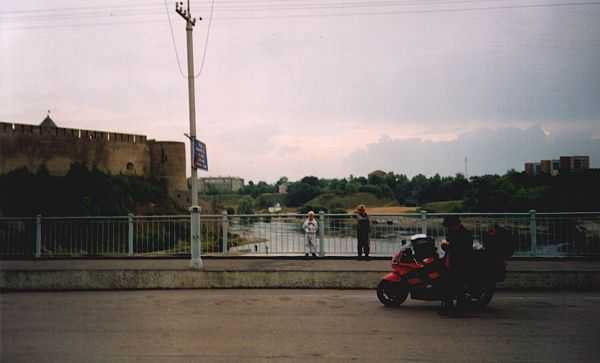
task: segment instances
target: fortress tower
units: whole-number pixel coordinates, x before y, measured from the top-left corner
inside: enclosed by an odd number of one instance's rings
[[[185,176],[186,165],[185,156],[185,145],[181,142],[173,142],[148,140],[150,156],[150,165],[151,175],[157,179],[165,181],[169,188],[178,191],[187,191],[187,182]]]

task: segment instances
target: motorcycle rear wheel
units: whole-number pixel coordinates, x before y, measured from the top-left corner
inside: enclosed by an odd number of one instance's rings
[[[400,305],[407,299],[409,291],[408,287],[405,283],[399,282],[391,282],[386,280],[382,280],[377,287],[377,296],[380,302],[387,307],[396,307]]]
[[[487,306],[491,301],[494,295],[496,287],[496,283],[487,283],[482,287],[477,290],[479,291],[468,291],[467,296],[468,294],[468,301],[471,307],[475,309],[481,309]]]

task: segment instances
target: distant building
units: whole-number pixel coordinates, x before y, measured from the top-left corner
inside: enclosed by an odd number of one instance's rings
[[[287,183],[283,183],[278,186],[278,193],[281,194],[287,194],[288,189],[288,185]]]
[[[567,171],[577,171],[582,170],[589,169],[589,156],[560,156],[560,169]]]
[[[558,160],[541,160],[540,163],[540,173],[542,174],[556,176],[554,175],[558,175],[560,168],[560,161]]]
[[[211,188],[221,193],[234,193],[239,191],[244,185],[244,179],[239,177],[203,177],[198,179],[198,192],[203,193],[209,192]]]
[[[542,174],[555,176],[562,172],[589,170],[590,160],[589,156],[562,156],[557,160],[542,160],[539,162],[526,162],[524,165],[524,170],[527,175],[533,176]]]
[[[534,175],[534,163],[530,162],[525,162],[524,165],[524,170],[526,174],[531,176]]]
[[[553,160],[552,161],[552,166],[551,175],[554,176],[558,175],[559,174],[560,166],[560,161],[555,159]]]
[[[552,161],[550,160],[541,160],[540,163],[540,172],[544,174],[551,174],[552,168]]]
[[[528,175],[533,176],[539,175],[541,172],[541,163],[535,162],[526,162],[524,167],[525,169],[525,171]]]
[[[273,207],[269,207],[268,209],[269,213],[277,213],[282,211],[282,207],[281,207],[280,203],[276,203]]]

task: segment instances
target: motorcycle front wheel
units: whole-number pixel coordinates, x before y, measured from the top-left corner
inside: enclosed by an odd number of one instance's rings
[[[400,305],[407,299],[409,291],[408,287],[405,283],[401,282],[391,282],[386,280],[382,280],[377,287],[377,296],[380,302],[384,305],[388,307],[396,307]]]

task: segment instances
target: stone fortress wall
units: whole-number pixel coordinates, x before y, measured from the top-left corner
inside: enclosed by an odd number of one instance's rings
[[[149,140],[143,135],[76,129],[57,127],[51,118],[47,117],[40,125],[32,125],[0,122],[0,175],[25,167],[31,172],[35,172],[44,164],[51,175],[61,176],[67,173],[72,163],[77,162],[113,175],[123,174],[157,178],[166,181],[169,192],[178,192],[187,191],[185,160],[185,147],[183,142],[168,142]]]

